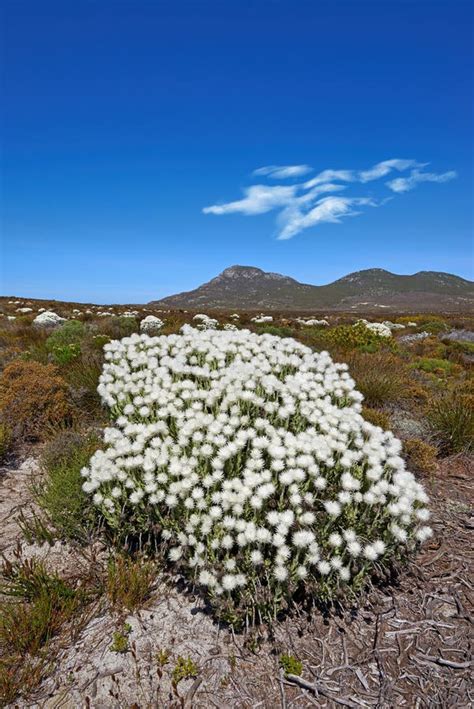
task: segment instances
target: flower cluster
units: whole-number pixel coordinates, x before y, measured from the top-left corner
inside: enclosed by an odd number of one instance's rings
[[[383,324],[391,330],[401,330],[405,329],[406,325],[399,323],[394,323],[390,321],[383,321],[382,325]]]
[[[199,321],[200,324],[196,326],[200,330],[215,330],[219,324],[218,320],[211,317],[205,314],[196,314],[193,318],[194,321]]]
[[[35,317],[33,321],[33,325],[41,327],[52,327],[60,325],[65,319],[58,315],[52,311],[44,311]]]
[[[260,315],[252,317],[250,322],[253,322],[257,324],[261,324],[266,323],[273,322],[273,317],[271,316],[267,316],[263,314],[260,314]]]
[[[96,452],[82,472],[85,488],[111,525],[119,527],[133,520],[137,532],[153,528],[167,547],[169,559],[207,588],[211,598],[237,599],[264,588],[275,598],[289,597],[299,583],[332,590],[362,576],[375,564],[385,562],[415,540],[424,541],[432,532],[424,523],[429,517],[425,490],[405,468],[400,442],[391,434],[365,421],[360,414],[362,395],[356,391],[346,365],[334,363],[327,352],[317,353],[290,338],[254,334],[247,330],[198,330],[186,325],[178,335],[152,337],[138,334],[105,344],[105,363],[98,390],[115,417],[115,426],[105,429],[105,449]]]
[[[373,332],[378,336],[388,338],[392,336],[391,328],[384,323],[374,322],[370,322],[364,319],[356,321],[355,325],[362,324],[369,330]]]
[[[149,315],[142,319],[140,323],[140,329],[144,332],[155,332],[159,330],[164,326],[164,322],[159,318],[153,315]]]
[[[296,321],[298,324],[306,326],[329,326],[329,322],[325,319],[317,319],[313,318],[309,319],[304,319],[298,318]]]

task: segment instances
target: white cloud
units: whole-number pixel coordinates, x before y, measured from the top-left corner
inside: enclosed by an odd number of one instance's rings
[[[306,182],[304,185],[307,189],[317,185],[333,180],[338,180],[346,182],[350,182],[354,180],[354,172],[351,170],[338,170],[326,169],[313,178]]]
[[[341,222],[342,217],[355,216],[361,212],[353,208],[357,206],[376,206],[376,202],[373,199],[365,197],[361,198],[353,198],[334,196],[328,196],[318,201],[316,205],[311,210],[304,214],[300,211],[291,207],[283,211],[280,216],[278,221],[281,228],[277,238],[280,240],[286,240],[291,238],[304,229],[314,226],[322,222],[337,223]]]
[[[262,167],[254,170],[252,174],[256,176],[267,176],[273,179],[284,179],[294,177],[299,177],[311,172],[312,168],[308,165],[301,165],[279,166],[275,165]]]
[[[394,197],[382,197],[375,199],[370,195],[337,196],[330,194],[351,188],[353,193],[358,185],[361,190],[361,184],[377,180],[394,171],[402,172],[411,170],[410,174],[393,179],[385,184],[392,192],[401,193],[411,190],[420,182],[446,182],[456,177],[456,172],[452,171],[439,174],[422,172],[421,168],[425,167],[428,163],[420,163],[415,160],[394,158],[380,162],[366,170],[358,171],[350,169],[326,169],[307,181],[288,185],[269,185],[257,184],[244,189],[244,198],[231,202],[212,205],[203,209],[203,213],[218,215],[233,213],[240,213],[246,215],[257,215],[277,210],[278,240],[288,240],[303,230],[324,222],[339,223],[345,218],[362,213],[359,207],[382,206]],[[292,166],[268,166],[257,169],[253,174],[264,175],[268,177],[281,179],[305,174],[312,169],[307,165],[296,165]]]
[[[457,177],[457,173],[454,171],[446,171],[448,172],[438,174],[434,173],[424,173],[419,170],[413,170],[408,177],[395,178],[385,184],[393,191],[397,193],[401,193],[409,191],[415,188],[418,183],[423,182],[445,183]]]
[[[277,207],[285,206],[294,198],[296,190],[296,186],[277,186],[255,185],[244,190],[245,198],[220,205],[213,205],[202,209],[203,213],[219,215],[238,212],[248,215],[255,215],[265,213]]]
[[[370,181],[378,179],[387,175],[393,170],[402,171],[406,170],[410,168],[422,167],[426,165],[413,160],[399,159],[390,159],[378,163],[368,170],[359,172],[358,177],[359,181],[364,183]]]

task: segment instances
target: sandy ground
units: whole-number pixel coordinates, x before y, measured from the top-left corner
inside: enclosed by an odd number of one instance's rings
[[[21,699],[11,706],[41,708],[146,709],[168,707],[271,709],[275,707],[472,707],[474,698],[470,649],[472,636],[471,614],[473,597],[472,574],[473,563],[472,460],[457,458],[442,462],[436,475],[424,481],[431,498],[435,534],[394,583],[371,591],[356,607],[325,618],[318,611],[287,619],[273,628],[272,636],[262,628],[250,635],[235,635],[213,622],[200,599],[181,592],[166,579],[158,579],[151,601],[144,610],[120,620],[131,624],[129,652],[122,654],[111,652],[112,633],[118,628],[118,619],[105,609],[93,616],[79,634],[62,640],[55,669],[30,700]],[[21,534],[15,519],[22,508],[27,513],[30,496],[28,490],[30,478],[38,473],[35,461],[27,458],[18,468],[0,470],[0,549],[7,557],[13,554]],[[81,552],[62,543],[52,546],[22,545],[25,556],[39,555],[50,566],[66,574],[92,562],[90,551]],[[191,657],[199,667],[198,677],[180,682],[177,692],[173,691],[170,678],[176,660],[178,656]],[[283,653],[295,654],[303,663],[302,679],[289,681],[281,676],[277,658]],[[162,650],[170,651],[170,663],[160,668],[156,655]]]

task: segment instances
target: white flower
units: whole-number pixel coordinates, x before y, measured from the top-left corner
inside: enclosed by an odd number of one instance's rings
[[[281,582],[285,581],[288,577],[288,572],[286,568],[282,566],[276,566],[274,569],[274,575],[276,579],[280,582]]]
[[[180,547],[174,547],[169,550],[169,554],[168,555],[170,560],[174,562],[178,561],[181,558],[182,554],[182,548]]]
[[[432,536],[433,532],[431,528],[427,526],[422,526],[416,533],[416,537],[420,542],[424,542],[425,541]]]
[[[331,570],[331,566],[328,562],[323,560],[318,563],[317,567],[321,575],[327,575],[329,574]]]
[[[328,514],[332,516],[338,516],[341,512],[341,507],[339,503],[335,501],[327,501],[323,504]]]

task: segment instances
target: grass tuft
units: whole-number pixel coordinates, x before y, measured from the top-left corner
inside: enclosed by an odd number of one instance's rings
[[[364,396],[365,405],[372,408],[395,402],[403,398],[406,388],[407,377],[403,361],[394,355],[387,353],[370,354],[366,353],[352,353],[348,360],[350,374],[354,379],[358,389]]]
[[[464,452],[468,453],[474,450],[474,396],[470,394],[463,394],[458,390],[444,395],[433,402],[427,412],[427,418],[434,433],[439,442],[439,446],[442,454],[446,455]]]
[[[132,611],[142,607],[149,598],[156,575],[156,564],[141,557],[134,558],[123,555],[118,555],[109,561],[107,580],[107,594],[112,607],[117,611],[127,610]]]

